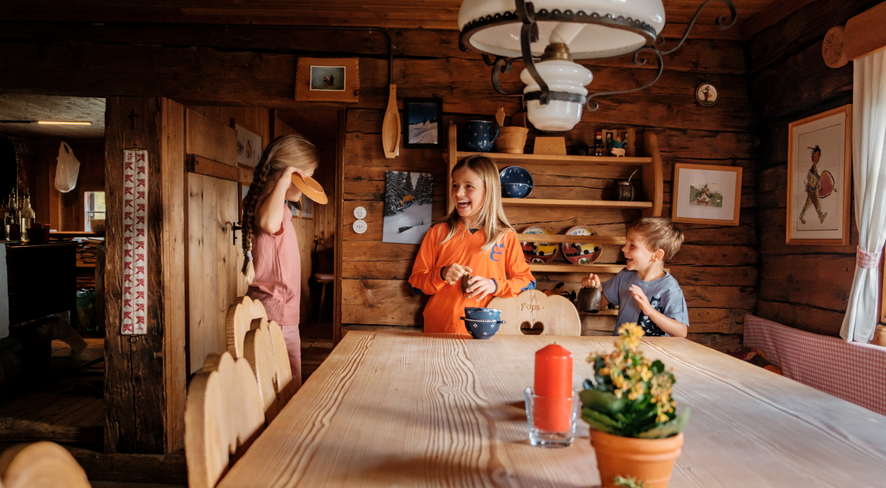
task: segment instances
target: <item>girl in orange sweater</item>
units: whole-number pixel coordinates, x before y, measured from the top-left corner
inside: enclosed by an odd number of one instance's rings
[[[506,219],[501,202],[501,191],[498,169],[488,157],[475,156],[461,160],[453,169],[451,195],[456,206],[443,222],[433,226],[425,236],[413,267],[409,282],[415,292],[431,296],[424,310],[424,332],[468,334],[463,321],[464,307],[485,307],[494,296],[508,297],[515,296],[525,289],[535,289],[535,284],[515,232]],[[462,292],[460,280],[467,272],[471,275],[466,293]]]

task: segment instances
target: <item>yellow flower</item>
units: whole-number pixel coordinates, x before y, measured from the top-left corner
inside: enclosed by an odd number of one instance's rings
[[[669,417],[665,414],[663,413],[659,413],[656,418],[656,422],[665,422],[669,420]]]
[[[648,368],[645,364],[640,369],[640,375],[643,381],[647,381],[647,382],[652,378],[653,374]]]

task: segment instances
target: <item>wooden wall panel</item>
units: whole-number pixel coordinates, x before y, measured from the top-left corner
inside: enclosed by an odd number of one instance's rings
[[[850,218],[850,243],[846,246],[805,246],[785,244],[788,126],[790,122],[852,102],[852,64],[839,69],[826,68],[821,53],[821,44],[827,30],[866,10],[882,0],[821,0],[807,5],[751,38],[748,43],[748,60],[750,67],[751,102],[757,117],[761,142],[759,168],[757,174],[757,232],[760,256],[760,278],[759,299],[755,311],[757,315],[792,327],[838,337],[851,288],[858,236],[853,214]]]
[[[754,310],[757,300],[756,180],[757,176],[756,152],[744,72],[721,69],[717,61],[706,61],[705,69],[719,72],[717,82],[730,97],[719,110],[708,110],[695,105],[690,96],[702,73],[698,69],[669,70],[654,88],[616,100],[601,100],[601,109],[564,135],[568,145],[592,142],[597,130],[621,126],[658,133],[665,178],[664,215],[669,216],[674,163],[683,162],[717,165],[735,165],[743,167],[741,226],[732,227],[698,224],[679,224],[686,234],[686,242],[669,267],[683,287],[691,313],[691,339],[722,349],[740,345],[744,315]],[[342,321],[344,325],[422,325],[421,310],[427,298],[413,295],[406,282],[419,246],[381,242],[385,171],[410,171],[433,172],[435,179],[434,220],[441,220],[445,211],[447,166],[441,149],[401,149],[397,159],[384,159],[379,131],[383,112],[361,103],[360,107],[348,110],[345,164],[342,233]],[[402,72],[411,74],[408,84],[420,79],[425,81],[421,96],[441,96],[444,101],[444,124],[453,121],[459,129],[471,118],[491,119],[496,107],[503,105],[509,114],[516,110],[511,101],[497,99],[484,76],[478,73],[475,81],[455,80],[464,73],[479,72],[469,59],[447,58],[448,67],[441,71],[437,58],[398,63]],[[590,199],[615,199],[616,182],[631,174],[622,167],[590,168],[577,165],[533,166],[534,197]],[[519,231],[530,225],[545,225],[560,233],[575,225],[590,225],[603,235],[624,236],[626,223],[640,217],[639,211],[562,208],[505,207],[508,219]],[[629,73],[621,67],[611,66],[595,70],[595,88],[628,84],[646,73]],[[540,289],[549,289],[562,280],[571,291],[580,287],[581,268],[574,273],[536,273]],[[586,334],[611,333],[615,317],[582,317]],[[362,235],[352,232],[352,210],[359,205],[367,209],[368,231]],[[619,246],[605,246],[600,263],[624,263]],[[530,153],[535,137],[548,135],[531,129],[526,151]],[[375,87],[374,71],[364,76]]]

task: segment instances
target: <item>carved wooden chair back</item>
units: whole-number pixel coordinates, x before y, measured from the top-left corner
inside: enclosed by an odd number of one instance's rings
[[[66,449],[55,443],[46,441],[16,446],[7,449],[0,456],[0,487],[13,488],[90,488],[90,484],[84,471],[74,458]]]
[[[513,335],[523,335],[525,330],[531,334],[546,335],[581,336],[581,327],[580,318],[576,308],[569,300],[561,296],[546,296],[543,292],[536,290],[527,290],[514,297],[506,298],[496,297],[491,300],[487,307],[502,310],[501,319],[507,323],[501,325],[498,334]]]
[[[265,416],[261,396],[252,370],[246,359],[235,359],[228,351],[219,355],[211,353],[204,362],[204,369],[191,380],[186,401],[185,424],[185,445],[189,488],[213,488],[227,468],[235,462],[255,439],[264,427]]]
[[[245,357],[251,366],[256,378],[265,409],[266,422],[270,422],[288,401],[292,395],[290,388],[292,377],[287,350],[280,327],[273,321],[269,322],[264,318],[257,318],[252,321],[252,329],[246,335],[244,345]]]

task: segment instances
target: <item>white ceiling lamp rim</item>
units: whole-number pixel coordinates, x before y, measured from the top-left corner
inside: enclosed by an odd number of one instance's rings
[[[627,31],[642,37],[644,46],[653,46],[658,35],[654,26],[642,20],[620,15],[616,16],[609,13],[604,13],[580,11],[576,13],[570,10],[562,11],[557,8],[551,11],[543,10],[536,11],[533,18],[536,24],[547,22],[559,23],[568,22],[582,24],[592,24],[619,30]],[[469,21],[462,26],[459,42],[461,50],[466,51],[474,49],[496,55],[516,58],[523,55],[519,52],[490,52],[471,43],[471,38],[476,34],[488,28],[502,25],[513,24],[517,27],[522,26],[522,21],[516,11],[508,11],[501,13],[497,13]],[[619,52],[609,57],[625,54]],[[636,50],[635,46],[627,52]]]

